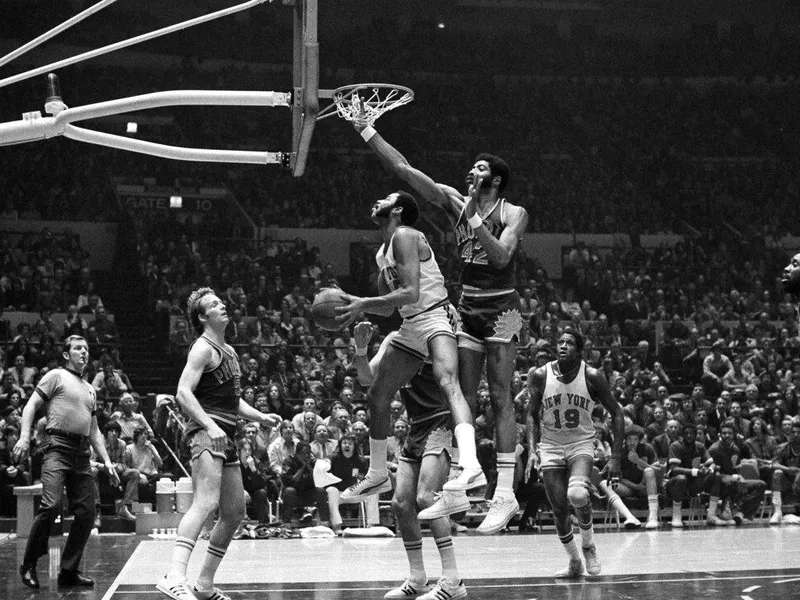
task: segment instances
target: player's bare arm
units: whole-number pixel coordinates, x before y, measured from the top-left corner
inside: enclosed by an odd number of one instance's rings
[[[526,432],[529,452],[528,457],[528,463],[525,470],[525,481],[529,479],[531,471],[537,462],[536,450],[540,439],[540,423],[541,405],[546,375],[546,367],[530,368],[528,375],[529,401],[526,422]]]
[[[256,421],[269,427],[274,428],[280,426],[282,419],[279,414],[271,413],[263,413],[257,410],[242,399],[239,399],[238,414],[250,421]]]
[[[506,203],[506,226],[499,238],[495,238],[484,225],[473,229],[487,255],[489,263],[496,268],[504,268],[514,257],[519,241],[527,229],[529,216],[524,208]],[[475,215],[480,187],[483,177],[479,176],[470,186],[464,212],[467,219]]]
[[[419,245],[421,241],[421,233],[408,227],[398,229],[392,240],[392,249],[395,257],[400,287],[384,295],[367,298],[361,298],[345,294],[343,298],[349,303],[336,309],[339,314],[337,320],[344,325],[348,325],[365,312],[372,313],[390,308],[392,309],[416,302],[419,298],[420,269]]]
[[[354,329],[354,337],[357,351],[354,363],[356,367],[359,383],[363,386],[367,387],[371,385],[374,379],[374,376],[390,342],[397,332],[391,332],[382,342],[376,354],[370,361],[366,353],[366,349],[373,335],[373,328],[371,323],[364,321],[356,325]],[[364,353],[360,354],[358,349],[363,349]]]
[[[405,157],[376,132],[369,140],[368,144],[385,166],[413,188],[423,199],[436,205],[445,210],[452,225],[455,225],[464,205],[463,196],[453,187],[437,183],[426,174],[411,165]],[[364,130],[363,126],[355,125],[357,131]]]
[[[224,451],[226,444],[226,435],[204,410],[194,394],[195,390],[206,367],[213,364],[215,356],[211,346],[200,338],[192,347],[187,358],[187,362],[181,374],[176,395],[176,400],[184,412],[193,420],[201,425],[208,433],[215,451]]]
[[[601,372],[587,365],[586,370],[586,379],[590,394],[595,401],[601,403],[612,416],[613,438],[612,455],[608,463],[608,471],[613,477],[620,473],[620,461],[622,453],[622,447],[625,436],[625,427],[624,414],[622,408],[612,394],[607,381]]]

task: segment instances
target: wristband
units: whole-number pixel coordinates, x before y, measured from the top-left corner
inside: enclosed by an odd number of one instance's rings
[[[372,126],[368,126],[359,133],[365,142],[368,142],[377,132]]]
[[[699,473],[699,469],[697,468],[693,468],[691,471],[693,477],[697,477]]]
[[[474,231],[483,224],[483,220],[477,213],[471,217],[467,219],[469,225]]]
[[[366,356],[367,354],[367,347],[360,348],[356,346],[355,351],[356,356]]]

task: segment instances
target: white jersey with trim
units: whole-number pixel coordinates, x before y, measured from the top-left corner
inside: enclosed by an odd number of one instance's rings
[[[592,412],[596,404],[590,395],[586,378],[586,363],[582,360],[577,374],[571,382],[565,383],[559,380],[554,370],[555,360],[546,364],[546,377],[540,411],[541,444],[562,445],[593,439],[595,433],[592,417]]]
[[[429,259],[424,260],[420,258],[419,298],[416,302],[399,307],[399,313],[404,318],[411,318],[430,309],[448,298],[444,277],[441,272],[435,259],[434,253],[423,234],[417,231],[430,253]],[[376,260],[381,276],[391,291],[398,289],[401,285],[392,243],[399,228],[393,235],[388,245],[383,243],[376,254]]]

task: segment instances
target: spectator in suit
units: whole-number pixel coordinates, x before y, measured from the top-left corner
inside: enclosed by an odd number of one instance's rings
[[[25,357],[21,355],[17,355],[14,360],[14,366],[6,372],[11,374],[14,383],[25,391],[26,398],[32,392],[35,386],[35,382],[37,375],[37,368],[26,365]]]
[[[152,429],[143,414],[135,411],[138,406],[138,400],[130,393],[126,392],[120,397],[119,406],[119,410],[115,412],[111,415],[110,421],[119,423],[121,430],[120,438],[126,442],[132,442],[136,430],[142,428],[146,433],[148,438],[152,439],[154,436]]]
[[[101,344],[117,344],[119,341],[119,335],[118,330],[114,322],[108,318],[106,308],[100,307],[96,310],[94,321],[90,322],[89,326],[94,329]]]

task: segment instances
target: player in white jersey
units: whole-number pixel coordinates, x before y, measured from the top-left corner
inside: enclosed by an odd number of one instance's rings
[[[387,467],[387,438],[390,430],[389,405],[396,392],[417,373],[424,359],[430,357],[436,379],[450,406],[456,427],[455,434],[460,450],[460,465],[464,469],[460,477],[468,488],[487,483],[476,456],[474,429],[471,412],[462,392],[458,378],[458,353],[455,332],[457,316],[448,299],[443,277],[425,235],[412,227],[420,212],[414,196],[398,190],[373,204],[371,219],[380,227],[383,243],[376,257],[380,272],[378,287],[379,296],[366,298],[345,295],[348,305],[337,308],[340,323],[346,327],[363,313],[390,315],[397,308],[404,320],[379,366],[367,395],[371,412],[370,451],[370,467],[366,477],[341,494],[342,501],[357,501],[367,496],[392,489]]]
[[[582,550],[586,563],[586,571],[593,576],[599,574],[601,569],[593,538],[590,479],[594,458],[592,411],[598,403],[611,413],[613,420],[613,449],[606,471],[612,480],[619,477],[624,427],[623,411],[611,393],[608,383],[601,372],[587,365],[581,358],[584,342],[582,334],[570,328],[566,328],[557,342],[558,359],[529,371],[528,378],[530,397],[527,421],[527,431],[530,454],[525,476],[539,462],[547,495],[553,510],[557,534],[570,558],[569,567],[556,573],[556,577],[581,577],[584,572],[584,566],[573,533],[569,504],[575,508],[582,540]]]

